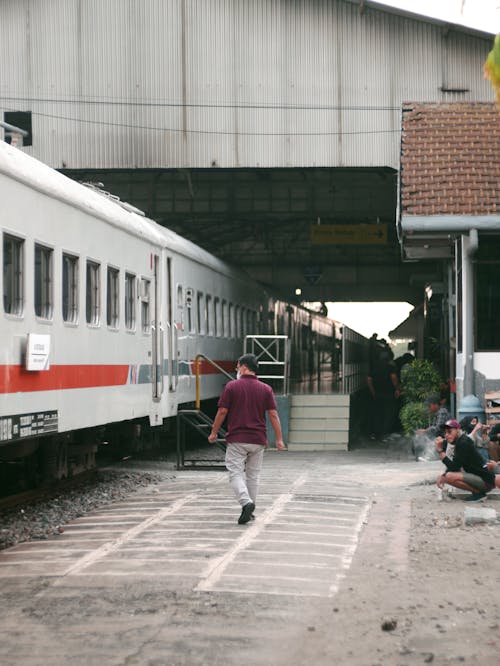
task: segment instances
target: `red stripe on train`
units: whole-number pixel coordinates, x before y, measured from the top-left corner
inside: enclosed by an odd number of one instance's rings
[[[220,371],[210,363],[202,359],[199,363],[200,371],[200,375],[219,374]],[[223,360],[218,360],[214,362],[221,368],[227,372],[236,375],[236,361],[234,360],[229,361]],[[196,373],[196,361],[191,361],[191,372],[194,376]]]
[[[129,370],[129,365],[53,365],[46,371],[29,372],[19,365],[0,366],[0,393],[13,393],[86,388],[122,385],[126,384]]]
[[[22,365],[0,365],[0,394],[75,389],[111,386],[118,386],[127,384],[130,366],[126,365],[52,365],[48,371],[27,371]],[[216,374],[220,371],[207,361],[200,361],[200,375]],[[227,372],[235,373],[235,361],[217,361],[217,364]],[[196,371],[195,362],[191,362],[191,370],[194,376]]]

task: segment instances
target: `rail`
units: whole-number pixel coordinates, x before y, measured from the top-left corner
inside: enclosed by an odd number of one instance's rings
[[[196,397],[195,401],[196,409],[200,410],[201,403],[200,392],[200,371],[201,359],[207,362],[213,367],[230,379],[234,379],[234,376],[229,373],[214,361],[204,354],[200,353],[195,356],[195,366],[196,388]]]

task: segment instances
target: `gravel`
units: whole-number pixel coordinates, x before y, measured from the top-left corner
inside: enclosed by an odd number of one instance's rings
[[[63,526],[70,521],[108,504],[125,498],[134,492],[151,484],[156,484],[166,479],[165,474],[153,470],[137,471],[109,469],[111,470],[99,470],[93,478],[75,487],[59,491],[47,498],[12,508],[0,510],[0,549],[4,549],[23,542],[45,539],[64,530]]]

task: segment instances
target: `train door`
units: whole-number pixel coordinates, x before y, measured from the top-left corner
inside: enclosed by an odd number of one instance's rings
[[[167,256],[166,271],[166,333],[168,358],[167,363],[168,383],[169,391],[176,391],[178,380],[178,331],[173,312],[174,312],[172,300],[172,258]]]
[[[163,393],[164,383],[163,375],[164,341],[164,333],[161,322],[160,298],[159,287],[159,268],[160,268],[158,255],[153,255],[153,293],[151,331],[152,347],[152,357],[151,361],[152,375],[152,396],[154,402],[160,402]]]

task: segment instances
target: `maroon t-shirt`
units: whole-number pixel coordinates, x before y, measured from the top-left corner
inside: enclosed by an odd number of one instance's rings
[[[267,446],[266,411],[278,409],[276,403],[273,392],[270,386],[262,382],[254,375],[243,375],[239,379],[230,381],[225,387],[218,402],[218,407],[228,409],[226,443],[252,443]]]

